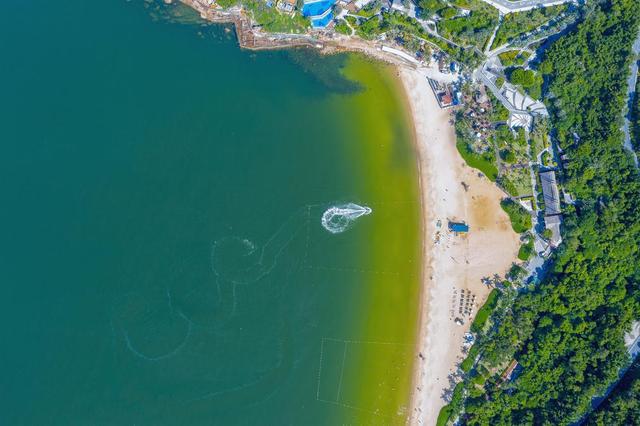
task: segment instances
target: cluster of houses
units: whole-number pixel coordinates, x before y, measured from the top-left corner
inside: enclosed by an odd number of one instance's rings
[[[296,8],[297,0],[279,0],[276,5],[278,9],[282,12],[287,14],[291,14],[295,13]],[[271,0],[267,0],[267,6],[272,7],[275,3]]]
[[[433,79],[428,78],[429,84],[434,94],[439,105],[443,109],[463,104],[462,93],[457,87],[456,83],[447,83]],[[444,53],[433,54],[433,59],[437,61],[438,65],[438,69],[441,74],[455,73],[460,70],[456,62],[447,63]]]
[[[455,106],[461,104],[460,94],[453,89],[451,85],[429,78],[428,79],[429,84],[433,91],[440,108],[447,108]]]

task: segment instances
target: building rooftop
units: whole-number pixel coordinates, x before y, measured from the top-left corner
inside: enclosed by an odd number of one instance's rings
[[[466,233],[469,231],[469,227],[466,223],[460,222],[449,222],[448,224],[449,230],[450,230],[457,233]]]
[[[514,370],[518,367],[518,363],[514,358],[504,372],[502,373],[501,377],[501,381],[509,380],[511,377]]]
[[[452,104],[453,103],[453,99],[450,93],[442,93],[440,99],[443,106],[448,106]]]
[[[559,192],[554,171],[545,171],[539,173],[541,181],[545,207],[545,216],[556,215],[561,213]]]
[[[558,247],[562,241],[561,232],[560,228],[562,221],[561,215],[555,215],[553,216],[549,216],[545,217],[545,228],[551,230],[551,237],[549,242],[552,247]]]
[[[290,13],[294,11],[296,6],[296,0],[280,0],[278,3],[278,8],[283,11],[286,12]]]
[[[508,122],[509,127],[514,128],[521,127],[530,130],[532,123],[532,118],[529,114],[523,113],[511,113],[509,117]]]

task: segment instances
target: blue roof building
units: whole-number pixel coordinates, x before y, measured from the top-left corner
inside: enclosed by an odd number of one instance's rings
[[[469,227],[466,223],[460,222],[449,222],[448,225],[450,231],[457,233],[468,233],[469,231]]]
[[[337,0],[305,0],[303,5],[302,12],[303,16],[310,18],[312,26],[315,28],[325,28],[333,19],[333,7]]]
[[[317,28],[324,28],[332,21],[334,16],[333,13],[332,9],[328,9],[326,12],[321,15],[317,17],[311,17],[311,21],[312,27]]]

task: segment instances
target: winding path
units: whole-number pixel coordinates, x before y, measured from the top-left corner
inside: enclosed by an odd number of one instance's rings
[[[548,7],[562,4],[574,1],[575,0],[522,0],[518,1],[500,0],[481,0],[493,6],[505,14],[526,11],[541,7]]]
[[[626,112],[624,116],[623,133],[624,131],[624,146],[632,155],[636,168],[638,168],[638,159],[631,141],[631,117],[633,104],[637,95],[636,91],[638,74],[638,67],[640,60],[637,55],[640,55],[640,34],[639,33],[632,47],[632,55],[635,57],[632,63],[627,87],[628,91]]]

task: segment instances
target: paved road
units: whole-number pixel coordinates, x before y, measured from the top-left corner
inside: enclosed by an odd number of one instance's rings
[[[503,19],[503,17],[501,13],[499,16],[499,20],[496,26],[493,31],[491,36],[489,40],[486,44],[484,53],[489,55],[490,49],[490,48],[493,44],[496,35],[502,23]]]
[[[625,113],[623,129],[625,138],[624,142],[624,146],[633,156],[636,167],[638,167],[638,159],[633,148],[631,140],[631,133],[630,129],[631,125],[630,120],[630,109],[631,109],[636,96],[639,96],[636,92],[638,69],[638,65],[640,61],[636,59],[631,66],[631,73],[628,80],[628,87],[627,108]],[[632,49],[634,55],[640,55],[640,35],[639,33]]]
[[[632,345],[628,348],[628,351],[630,355],[633,360],[639,355],[640,355],[640,336],[638,336],[634,341]]]
[[[495,56],[509,49],[517,48],[532,51],[528,49],[528,46],[534,44],[559,32],[549,32],[542,37],[535,40],[531,40],[532,37],[540,33],[543,33],[551,28],[555,27],[565,19],[569,15],[565,12],[560,14],[552,19],[525,33],[518,35],[518,37],[498,47],[492,51],[488,50],[490,45],[493,43],[493,38],[487,46],[487,51],[484,53],[488,56]],[[504,17],[500,16],[500,21],[501,23]]]
[[[474,75],[481,80],[484,85],[487,86],[494,95],[504,107],[508,109],[510,113],[514,113],[527,115],[531,115],[529,111],[521,110],[516,107],[500,90],[491,79],[486,70],[487,67],[491,67],[491,63],[492,57],[487,60],[483,65],[474,71]]]
[[[627,351],[631,358],[631,362],[619,372],[618,377],[607,389],[604,394],[596,398],[593,398],[591,402],[591,412],[595,411],[610,394],[615,388],[622,378],[633,364],[633,363],[636,358],[640,353],[640,336],[638,336],[627,350]],[[587,417],[588,413],[587,413],[577,422],[572,425],[582,425]]]
[[[478,75],[482,81],[491,91],[502,104],[512,113],[517,111],[508,100],[500,91],[494,83],[487,77],[483,71],[479,71]]]
[[[567,3],[574,0],[522,0],[518,1],[500,0],[482,0],[485,2],[495,7],[505,14],[509,13],[525,11],[540,7],[547,7]]]
[[[495,61],[493,56],[486,61],[477,69],[474,72],[475,76],[480,79],[485,86],[487,86],[494,95],[511,113],[518,112],[517,110],[505,96],[501,93],[499,89],[491,79],[490,80],[488,73],[484,70],[488,67],[491,67]]]

